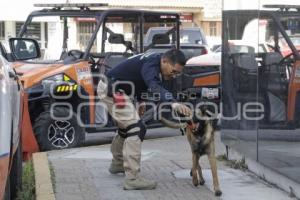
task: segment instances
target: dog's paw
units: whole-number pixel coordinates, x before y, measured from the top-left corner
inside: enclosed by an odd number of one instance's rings
[[[205,180],[203,179],[201,180],[200,180],[199,184],[202,185],[206,184],[205,183]]]
[[[216,190],[215,192],[215,196],[221,196],[222,195],[222,191],[220,190]]]
[[[199,181],[197,175],[196,174],[192,176],[192,181],[194,186],[197,187],[199,183]]]

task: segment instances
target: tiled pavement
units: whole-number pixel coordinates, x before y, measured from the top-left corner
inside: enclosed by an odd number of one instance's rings
[[[111,160],[111,155],[109,151],[109,145],[94,146],[58,151],[54,151],[48,152],[48,157],[54,169],[55,175],[55,194],[57,200],[144,200],[156,200],[160,199],[185,200],[197,200],[201,199],[206,200],[218,199],[211,190],[211,175],[208,169],[209,165],[206,157],[201,158],[200,162],[204,173],[204,178],[207,180],[204,186],[194,187],[189,176],[189,170],[191,166],[191,155],[188,143],[184,135],[166,138],[146,140],[143,142],[141,175],[147,178],[157,180],[158,186],[155,190],[145,191],[124,191],[122,185],[124,175],[111,175],[107,170]],[[251,190],[259,189],[258,195],[255,200],[271,198],[263,195],[272,193],[272,199],[290,199],[285,193],[265,183],[253,175],[237,170],[230,169],[221,162],[218,162],[219,176],[221,184],[221,189],[224,188],[223,192],[222,199],[231,199],[252,199],[251,194],[256,191],[247,191],[249,185]],[[225,149],[218,136],[216,137],[217,155],[224,154]],[[235,187],[241,187],[245,190],[240,190]],[[240,194],[237,196],[232,194]]]

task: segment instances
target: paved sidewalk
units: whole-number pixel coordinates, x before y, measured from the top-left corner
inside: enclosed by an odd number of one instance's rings
[[[124,175],[113,175],[109,174],[108,169],[111,159],[111,155],[109,149],[110,145],[106,145],[48,152],[48,157],[53,166],[55,174],[55,194],[57,200],[118,200],[122,199],[129,200],[155,200],[159,199],[190,200],[198,199],[209,200],[218,199],[212,191],[212,179],[207,158],[203,157],[200,162],[203,170],[206,182],[204,186],[193,187],[189,173],[191,166],[191,155],[186,136],[177,136],[166,138],[145,140],[143,144],[142,159],[142,174],[144,177],[158,181],[158,186],[156,190],[144,191],[124,191],[122,185]],[[241,200],[246,199],[265,200],[263,199],[281,200],[290,199],[287,194],[278,189],[273,187],[262,181],[250,173],[231,169],[223,164],[222,162],[218,162],[218,166],[220,183],[223,194],[221,198],[231,200],[237,199]],[[218,135],[216,136],[217,155],[224,154],[225,150],[224,146],[220,141]]]

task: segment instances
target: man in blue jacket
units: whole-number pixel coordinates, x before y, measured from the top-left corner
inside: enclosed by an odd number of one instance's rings
[[[157,185],[156,181],[146,180],[139,175],[141,159],[141,145],[146,132],[146,127],[142,122],[136,109],[132,102],[132,98],[135,97],[139,100],[144,93],[149,92],[158,96],[160,102],[169,102],[174,110],[184,115],[191,115],[191,110],[186,106],[176,102],[171,93],[162,86],[163,80],[169,80],[182,73],[183,68],[186,62],[185,55],[179,50],[173,49],[162,54],[152,53],[140,54],[129,58],[115,67],[107,73],[108,83],[99,82],[97,90],[99,96],[106,105],[110,114],[117,123],[118,131],[111,144],[111,150],[113,157],[109,170],[111,174],[125,173],[126,177],[123,185],[124,189],[129,190],[140,189],[138,190],[154,189]]]

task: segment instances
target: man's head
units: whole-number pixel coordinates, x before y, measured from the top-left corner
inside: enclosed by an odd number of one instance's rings
[[[182,73],[183,68],[184,64],[185,66],[186,60],[185,56],[182,51],[176,49],[172,49],[162,54],[161,59],[161,72],[165,80],[169,80],[173,78],[177,75]]]

